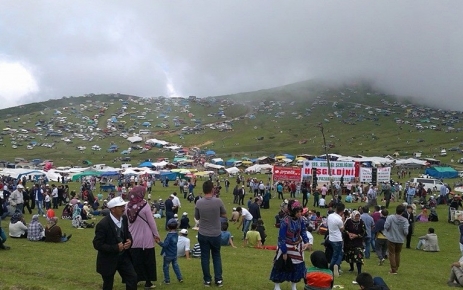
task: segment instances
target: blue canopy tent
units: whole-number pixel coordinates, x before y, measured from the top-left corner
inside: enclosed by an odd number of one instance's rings
[[[115,171],[109,171],[105,172],[102,172],[100,176],[102,177],[117,176],[119,175],[119,172]]]
[[[155,175],[155,178],[160,180],[164,180],[166,178],[170,181],[175,181],[177,177],[177,173],[173,172],[160,172],[160,173]]]
[[[282,154],[287,158],[293,160],[296,158],[292,155],[288,154]]]
[[[453,178],[457,178],[458,176],[458,171],[450,167],[430,167],[425,170],[425,174],[426,174],[434,178],[442,179]]]
[[[34,170],[32,171],[31,171],[19,174],[17,178],[19,181],[22,177],[23,176],[27,176],[29,175],[34,176],[34,180],[36,180],[35,176],[42,176],[44,173],[42,171]]]
[[[144,122],[143,121],[142,126],[147,127],[151,126],[151,123],[149,122]]]
[[[225,162],[225,166],[229,167],[234,166],[234,165],[237,160],[232,158],[233,159],[230,159]]]
[[[153,166],[152,162],[145,162],[147,161],[144,162],[138,165],[140,166],[137,167],[153,167]]]
[[[209,150],[204,153],[207,155],[215,155],[216,154],[215,151]]]

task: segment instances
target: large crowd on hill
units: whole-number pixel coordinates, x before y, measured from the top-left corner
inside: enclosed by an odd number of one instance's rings
[[[201,192],[196,189],[196,180],[176,179],[172,184],[179,188],[180,196],[174,191],[167,199],[151,200],[151,193],[156,181],[149,175],[137,177],[118,176],[116,188],[105,197],[100,193],[95,194],[98,180],[94,178],[83,179],[79,192],[70,191],[67,184],[55,184],[43,177],[33,181],[22,178],[16,179],[9,176],[1,176],[0,184],[1,219],[10,218],[7,235],[12,238],[24,238],[31,241],[66,242],[73,236],[64,234],[58,224],[59,218],[72,220],[72,225],[77,228],[96,228],[93,244],[98,253],[97,270],[102,276],[104,289],[112,289],[115,271],[119,271],[128,289],[135,289],[138,282],[143,281],[146,289],[154,288],[157,277],[154,248],[155,242],[162,247],[164,284],[171,283],[168,265],[172,264],[177,280],[181,283],[183,279],[177,260],[181,257],[201,259],[204,286],[223,285],[220,251],[221,246],[236,247],[237,242],[228,230],[231,223],[241,229],[243,246],[275,251],[274,262],[269,279],[275,283],[274,289],[278,290],[283,282],[290,282],[293,290],[302,279],[305,289],[332,289],[336,277],[342,274],[341,263],[347,262],[349,272],[357,271],[357,279],[353,281],[365,289],[388,289],[383,280],[363,272],[363,266],[372,253],[376,253],[379,266],[389,261],[391,275],[398,275],[401,262],[400,255],[404,242],[406,248],[412,248],[411,239],[415,222],[437,221],[436,205],[445,204],[449,209],[448,221],[456,218],[463,222],[463,214],[456,217],[450,216],[462,206],[460,197],[452,192],[448,185],[442,187],[436,198],[420,184],[383,183],[378,186],[366,183],[336,183],[315,188],[308,182],[271,182],[237,175],[233,190],[228,179],[221,180],[212,174],[204,184]],[[273,225],[279,229],[277,245],[267,245],[268,239],[260,211],[269,209],[272,199],[280,206]],[[440,251],[435,227],[429,227],[428,232],[419,237],[415,248],[430,252]],[[463,286],[463,258],[453,264],[448,286]],[[192,225],[187,212],[180,213],[182,194],[185,201],[195,203],[194,219]],[[228,216],[219,194],[233,193],[235,206]],[[322,234],[325,251],[313,251],[314,240],[312,233]],[[163,241],[158,231],[159,218],[166,218],[162,226],[169,232]],[[5,243],[7,239],[6,231],[0,228],[0,249],[10,249]],[[198,242],[192,246],[188,235],[191,230],[198,231]],[[307,269],[303,251],[312,251],[310,258],[312,266]],[[390,200],[403,201],[390,214],[389,205]],[[28,224],[22,215],[27,211],[31,214],[37,210]],[[97,215],[105,216],[97,225],[91,220]],[[213,262],[214,276],[210,274],[209,265],[210,254]],[[461,237],[460,245],[463,256],[463,226],[460,226]],[[44,227],[39,221],[39,216],[46,216],[47,223]],[[61,207],[62,211],[60,218],[54,212]],[[168,181],[162,180],[162,186],[168,186]],[[352,208],[356,202],[363,205]],[[378,201],[386,201],[383,207]],[[309,198],[314,200],[309,206]]]

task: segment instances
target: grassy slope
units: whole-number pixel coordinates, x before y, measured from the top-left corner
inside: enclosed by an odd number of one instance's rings
[[[180,136],[182,126],[195,126],[187,114],[180,111],[181,107],[170,104],[159,107],[155,104],[137,104],[131,101],[128,106],[127,116],[120,120],[126,122],[125,130],[134,127],[138,131],[143,120],[131,120],[129,115],[138,116],[147,108],[154,111],[146,114],[146,120],[153,119],[151,129],[154,133],[150,136],[188,146],[195,146],[208,143],[204,148],[211,148],[224,157],[254,156],[284,153],[298,154],[302,153],[315,154],[324,154],[321,133],[317,126],[320,122],[324,126],[327,143],[334,143],[335,147],[328,151],[341,154],[387,155],[397,151],[404,156],[409,156],[416,151],[422,151],[424,156],[432,156],[439,153],[441,147],[447,148],[459,146],[458,132],[450,133],[428,130],[418,131],[411,125],[396,125],[393,118],[409,120],[412,124],[420,122],[420,118],[414,119],[407,119],[405,109],[383,105],[379,100],[386,99],[391,103],[395,101],[395,96],[378,95],[367,85],[329,87],[325,84],[309,81],[272,89],[226,96],[217,97],[216,100],[231,100],[236,104],[223,108],[227,117],[232,118],[251,113],[255,115],[255,119],[244,118],[233,122],[233,132],[220,132],[208,129],[198,134]],[[113,158],[123,156],[119,153],[105,153],[112,141],[122,149],[127,149],[130,143],[119,136],[120,132],[116,132],[114,137],[86,142],[75,139],[73,144],[66,144],[56,137],[33,136],[37,142],[58,142],[54,149],[42,148],[26,150],[26,142],[21,142],[24,146],[15,149],[11,148],[11,136],[3,135],[3,147],[0,159],[11,159],[15,157],[53,159],[57,165],[77,165],[88,159],[95,163],[112,163]],[[90,99],[94,106],[80,113],[81,115],[92,116],[98,113],[98,105],[107,102],[108,109],[100,119],[99,128],[105,128],[106,120],[122,106],[118,98],[127,99],[128,96],[99,95],[94,97],[70,98],[2,110],[0,116],[4,117],[10,112],[16,114],[20,111],[30,113],[20,116],[19,122],[13,122],[13,117],[7,118],[3,126],[19,129],[19,125],[30,130],[38,119],[49,120],[53,115],[54,109],[47,109],[44,116],[37,111],[45,107],[60,109],[70,122],[84,124],[78,115],[61,109],[66,106],[80,109],[79,104],[87,104]],[[208,117],[207,114],[215,114],[219,110],[220,102],[212,102],[205,104],[198,102],[179,101],[179,105],[186,103],[190,105],[190,112],[204,124],[224,121],[216,117]],[[172,157],[173,153],[165,153],[155,148],[142,156],[136,151],[132,152],[133,165],[148,158],[163,157]],[[187,122],[175,128],[171,118],[164,120],[158,118],[161,113],[182,118]],[[379,113],[369,116],[367,112],[376,108],[395,110],[389,117]],[[447,164],[452,156],[457,160],[461,154],[449,152],[449,156],[443,159]],[[90,147],[94,144],[101,145],[102,152],[91,152]],[[75,149],[79,144],[88,147],[84,154]],[[162,122],[169,125],[169,130],[154,126]],[[276,105],[268,105],[270,101],[281,102],[280,106]],[[349,120],[357,125],[345,124],[341,120]],[[326,104],[312,104],[316,101],[326,100]],[[338,118],[331,115],[337,111],[342,117]],[[355,120],[361,115],[365,120],[360,122]],[[259,106],[261,101],[266,102],[267,107]],[[299,140],[307,140],[306,144],[299,144]],[[310,115],[306,115],[306,109],[311,109]],[[417,139],[424,139],[423,143],[418,143]],[[277,118],[276,113],[285,112]],[[363,104],[359,109],[354,104]],[[167,113],[166,107],[173,109]],[[337,101],[337,107],[331,106]],[[374,108],[365,109],[368,105]],[[264,140],[256,139],[264,136]]]
[[[99,289],[102,279],[95,271],[96,251],[92,248],[93,229],[79,230],[72,228],[70,221],[60,220],[59,224],[65,233],[74,235],[68,243],[61,244],[33,243],[28,241],[8,238],[7,244],[13,248],[9,251],[1,251],[2,261],[0,268],[2,275],[0,289],[77,289]],[[411,249],[403,249],[401,267],[397,276],[388,275],[388,265],[377,266],[377,259],[373,253],[371,259],[365,261],[364,271],[383,277],[391,289],[445,289],[450,263],[457,260],[460,254],[458,246],[459,233],[457,227],[446,222],[446,207],[441,205],[438,209],[440,221],[436,223],[417,223],[412,241],[412,248],[416,245],[418,236],[424,235],[428,227],[433,226],[438,234],[441,253],[427,253]],[[272,284],[268,279],[272,264],[273,251],[249,249],[241,247],[241,233],[232,223],[229,227],[239,248],[223,247],[222,253],[225,288],[230,289],[272,289]],[[185,289],[187,284],[189,289],[203,289],[199,259],[180,259],[179,264],[185,281],[183,285],[173,282],[168,289]],[[280,201],[271,199],[271,210],[262,210],[268,237],[267,245],[276,244],[277,229],[273,227],[274,219]],[[334,284],[344,285],[346,289],[359,289],[350,283],[356,278],[354,274],[344,273]],[[162,188],[158,182],[154,189],[153,199],[161,197],[166,198],[170,192],[177,189],[172,187]],[[157,246],[156,251],[158,281],[162,281],[162,260],[159,255],[160,251]],[[229,214],[233,206],[231,194],[223,194],[222,198]],[[189,212],[191,220],[194,210],[193,206],[182,199],[182,211]],[[321,244],[322,236],[315,234],[314,249],[322,250]],[[165,219],[156,221],[163,238],[166,233],[163,229]],[[114,289],[125,289],[117,276]],[[195,231],[190,231],[189,237],[192,243],[196,242]],[[290,285],[286,282],[281,289],[290,290]],[[306,253],[306,264],[310,266],[309,253]],[[7,221],[2,221],[3,229],[8,229]],[[71,189],[77,189],[77,183],[71,183]],[[26,213],[26,221],[30,222],[31,216]],[[355,208],[360,204],[352,204],[351,208]],[[302,283],[298,283],[298,289],[302,289]],[[40,218],[41,222],[45,224],[45,218]],[[390,207],[392,211],[397,202]],[[264,175],[257,178],[266,178]],[[57,214],[61,213],[61,207]],[[168,287],[157,285],[162,288]]]

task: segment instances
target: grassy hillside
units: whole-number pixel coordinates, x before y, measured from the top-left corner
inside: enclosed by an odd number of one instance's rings
[[[12,161],[15,157],[53,159],[57,165],[78,165],[84,160],[100,163],[113,164],[113,160],[122,157],[121,151],[132,146],[125,138],[144,129],[151,130],[143,139],[156,138],[186,146],[197,146],[214,150],[223,158],[287,153],[296,154],[324,154],[324,146],[319,124],[323,126],[329,152],[347,155],[387,155],[397,152],[407,157],[417,150],[425,156],[439,155],[441,148],[459,148],[459,151],[450,151],[445,162],[462,157],[459,137],[461,129],[459,113],[414,105],[407,100],[377,92],[367,83],[355,83],[334,85],[313,81],[307,81],[271,89],[195,100],[158,98],[144,99],[127,95],[113,94],[65,98],[1,110],[0,119],[3,123],[0,140],[3,147],[0,159]],[[132,165],[149,158],[173,157],[173,153],[154,148],[141,155],[139,150],[131,151]],[[119,152],[112,153],[105,152],[112,143],[120,148]],[[28,151],[27,144],[52,144],[51,148],[36,146]],[[100,146],[102,151],[93,151],[89,148],[94,145]],[[221,130],[224,121],[231,130]],[[189,132],[183,127],[199,128]],[[77,146],[86,146],[85,150],[78,150]],[[149,122],[150,126],[144,127],[143,122]],[[107,123],[114,118],[117,123]],[[75,136],[80,133],[84,138]]]

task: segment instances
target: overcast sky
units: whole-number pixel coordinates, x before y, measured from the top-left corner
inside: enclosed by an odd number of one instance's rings
[[[195,95],[200,97],[235,93],[273,87],[313,78],[342,80],[350,78],[365,77],[374,80],[375,84],[395,94],[417,96],[445,107],[463,110],[463,1],[391,1],[322,1],[318,0],[284,1],[278,0],[160,1],[34,1],[0,0],[0,108],[65,96],[76,96],[88,93],[124,93],[142,96],[182,96]]]

